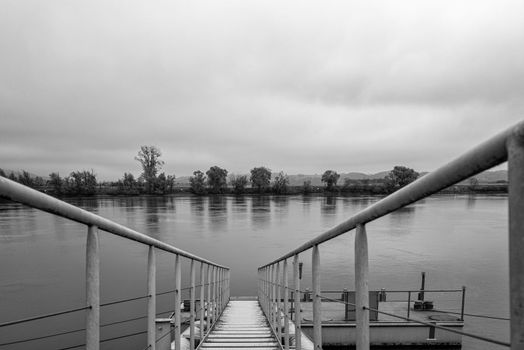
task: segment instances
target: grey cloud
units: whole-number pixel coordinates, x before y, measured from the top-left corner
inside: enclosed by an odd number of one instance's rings
[[[24,168],[45,174],[56,169],[92,168],[104,178],[116,178],[126,171],[139,171],[133,157],[141,144],[155,144],[163,150],[167,172],[182,175],[217,164],[239,173],[261,164],[291,173],[319,172],[327,167],[350,171],[379,171],[401,162],[427,171],[522,117],[524,105],[520,97],[524,91],[523,5],[509,0],[504,7],[493,1],[444,3],[409,1],[405,3],[375,2],[250,2],[240,1],[222,2],[50,1],[13,1],[0,3],[0,119],[0,167]]]

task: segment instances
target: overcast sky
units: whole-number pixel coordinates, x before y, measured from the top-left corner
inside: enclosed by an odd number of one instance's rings
[[[395,165],[404,165],[428,172],[524,117],[524,1],[251,1],[144,1],[4,0],[0,2],[0,168],[25,169],[43,176],[55,170],[65,175],[74,170],[93,169],[100,179],[117,179],[125,172],[141,173],[134,158],[141,145],[155,145],[161,149],[165,172],[182,176],[217,164],[232,173],[247,173],[252,167],[263,165],[277,172],[314,174],[330,168],[340,172],[358,171],[370,173],[391,169]]]

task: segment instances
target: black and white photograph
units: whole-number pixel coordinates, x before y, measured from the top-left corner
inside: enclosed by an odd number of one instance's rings
[[[524,2],[515,0],[325,0],[0,0],[0,350],[323,350],[524,349]]]

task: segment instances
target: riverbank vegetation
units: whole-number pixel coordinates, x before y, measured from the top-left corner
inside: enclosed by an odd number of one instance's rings
[[[163,195],[188,192],[196,195],[245,194],[275,194],[280,195],[321,193],[330,194],[385,195],[400,189],[423,175],[413,169],[403,166],[396,166],[382,177],[357,179],[342,176],[336,170],[328,169],[320,177],[321,184],[312,185],[311,179],[305,179],[301,185],[290,185],[289,176],[282,171],[273,174],[270,168],[262,166],[252,168],[249,174],[229,174],[228,170],[217,166],[212,166],[205,172],[196,169],[188,180],[177,182],[175,175],[160,172],[165,163],[161,159],[161,150],[154,146],[141,146],[135,159],[143,171],[137,179],[131,172],[124,172],[123,177],[115,181],[97,182],[97,176],[93,170],[76,170],[63,177],[57,172],[53,172],[46,178],[32,174],[24,170],[17,172],[0,170],[0,175],[25,185],[55,196],[127,195]],[[507,193],[507,181],[503,180],[481,184],[475,176],[467,181],[451,187],[442,192],[449,193]]]

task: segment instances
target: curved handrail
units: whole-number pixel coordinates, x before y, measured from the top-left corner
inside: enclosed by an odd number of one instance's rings
[[[355,228],[359,225],[363,225],[428,196],[490,168],[506,161],[508,156],[506,144],[511,134],[524,135],[524,122],[520,122],[493,137],[438,169],[420,178],[408,185],[373,204],[336,226],[312,239],[274,261],[259,267],[261,269],[270,266],[307,250],[313,247],[347,232]]]
[[[101,230],[163,250],[172,253],[197,261],[220,268],[229,269],[228,267],[213,262],[190,253],[158,240],[137,231],[131,229],[100,216],[25,186],[0,176],[0,197],[12,200],[77,222],[90,226],[96,226]]]

